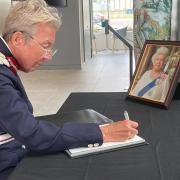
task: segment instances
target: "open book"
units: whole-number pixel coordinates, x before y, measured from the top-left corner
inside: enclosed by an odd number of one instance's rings
[[[83,147],[70,149],[66,150],[66,153],[72,158],[76,158],[88,155],[100,153],[105,152],[111,151],[124,148],[128,148],[138,146],[147,144],[145,140],[146,139],[141,138],[141,137],[136,135],[135,137],[129,140],[122,142],[110,142],[104,143],[100,146],[96,147]]]

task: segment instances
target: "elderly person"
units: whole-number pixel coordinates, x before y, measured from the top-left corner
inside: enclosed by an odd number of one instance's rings
[[[146,71],[138,81],[136,85],[130,94],[132,95],[141,97],[152,100],[164,102],[165,99],[167,95],[169,88],[169,76],[164,73],[163,70],[167,58],[169,54],[169,50],[167,47],[163,47],[163,45],[161,48],[160,46],[152,57],[152,66],[153,66],[151,70]]]
[[[18,163],[23,157],[27,151],[31,151],[41,153],[52,153],[64,151],[65,149],[78,147],[96,143],[100,145],[104,142],[115,141],[124,141],[133,137],[138,133],[137,128],[138,124],[134,121],[128,120],[119,121],[105,126],[100,126],[94,123],[83,124],[79,123],[67,123],[61,128],[50,122],[44,121],[37,121],[33,115],[33,109],[18,75],[18,71],[29,72],[34,70],[40,66],[43,62],[51,59],[53,54],[53,46],[55,39],[56,33],[61,24],[61,19],[55,8],[49,6],[42,0],[29,0],[17,3],[10,11],[6,19],[0,43],[0,109],[0,180],[5,179],[10,172]]]

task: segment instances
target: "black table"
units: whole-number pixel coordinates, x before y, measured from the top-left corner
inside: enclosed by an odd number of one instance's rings
[[[77,159],[69,159],[65,154],[61,153],[52,155],[34,156],[30,155],[24,158],[11,175],[8,180],[86,180],[110,180],[108,179],[117,180],[180,180],[180,100],[174,100],[171,104],[168,110],[161,109],[126,100],[125,101],[126,93],[72,93],[57,113],[68,112],[89,108],[97,111],[114,120],[123,119],[123,111],[128,110],[130,117],[139,122],[139,130],[140,136],[144,137],[150,144],[146,146],[142,146],[134,148],[127,149],[110,152]]]

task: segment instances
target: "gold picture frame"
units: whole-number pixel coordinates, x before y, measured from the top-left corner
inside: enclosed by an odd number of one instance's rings
[[[171,101],[176,87],[180,69],[180,41],[164,41],[150,40],[146,40],[141,53],[132,81],[128,90],[127,98],[133,100],[144,103],[158,106],[167,109]]]

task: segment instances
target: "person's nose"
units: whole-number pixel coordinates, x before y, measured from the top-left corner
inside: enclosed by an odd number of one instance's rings
[[[155,62],[159,65],[160,64],[160,60],[158,60]]]

